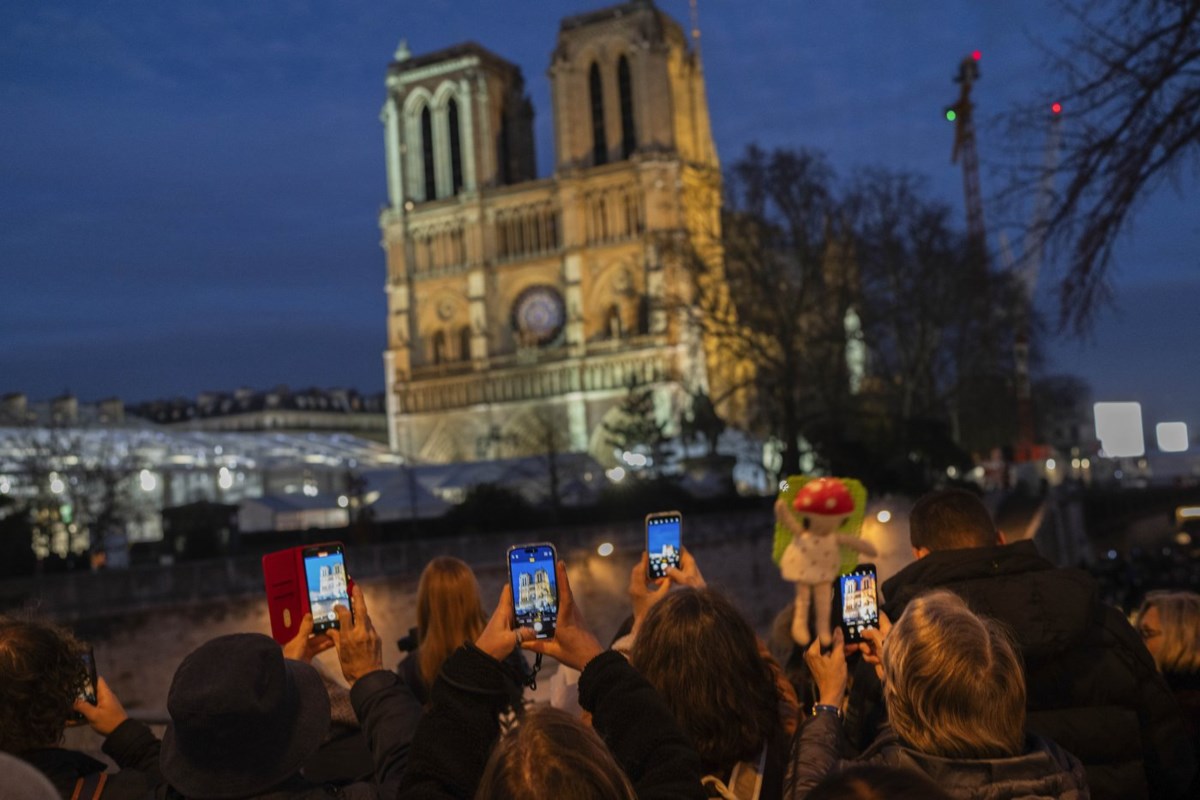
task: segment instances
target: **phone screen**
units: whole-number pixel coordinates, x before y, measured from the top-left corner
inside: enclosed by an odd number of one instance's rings
[[[539,639],[551,638],[554,633],[558,609],[558,595],[555,570],[556,556],[553,546],[545,544],[510,547],[509,554],[509,571],[515,610],[515,619],[517,627],[531,627]]]
[[[83,665],[84,677],[79,687],[78,698],[92,705],[97,705],[97,675],[93,650],[89,647],[80,657]],[[68,725],[84,724],[87,719],[80,713],[72,710],[68,719]]]
[[[351,609],[342,545],[338,544],[310,548],[304,551],[303,557],[309,602],[314,624],[313,631],[319,633],[331,628],[339,628],[339,623],[334,609],[337,604]]]
[[[838,591],[841,601],[841,624],[846,642],[859,642],[863,640],[862,632],[868,628],[879,628],[879,613],[876,587],[877,583],[877,574],[873,564],[862,564],[850,572],[838,577]]]
[[[648,515],[646,519],[646,547],[649,561],[648,576],[652,579],[664,577],[669,566],[679,568],[681,561],[681,514],[677,512],[664,512],[666,513]]]
[[[90,647],[81,657],[85,668],[87,677],[79,695],[80,698],[93,705],[97,705],[96,685],[97,687],[97,673],[94,656],[94,652]]]

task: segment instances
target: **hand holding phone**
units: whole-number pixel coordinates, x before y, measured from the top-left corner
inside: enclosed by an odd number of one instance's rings
[[[650,514],[645,517],[646,541],[646,551],[649,557],[647,575],[650,580],[666,577],[669,567],[679,568],[681,564],[682,538],[682,515],[677,510]]]
[[[104,736],[109,735],[128,718],[123,706],[102,677],[95,681],[95,702],[90,702],[80,697],[75,702],[74,709],[96,732]]]
[[[582,672],[590,661],[605,650],[588,628],[578,607],[574,601],[564,563],[560,561],[555,566],[556,580],[560,593],[560,606],[554,639],[543,639],[523,640],[521,646],[528,650],[549,655],[562,664]]]
[[[349,605],[337,604],[334,609],[339,625],[328,629],[328,637],[333,640],[344,677],[351,686],[361,677],[383,668],[382,655],[382,642],[371,621],[361,587],[355,585],[352,589],[354,603],[358,610],[357,614],[352,614]]]

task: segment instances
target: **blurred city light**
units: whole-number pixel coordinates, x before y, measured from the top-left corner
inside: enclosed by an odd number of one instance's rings
[[[946,120],[952,122],[956,121],[957,117],[957,112],[952,108],[947,108],[945,112],[945,116]]]
[[[147,469],[143,469],[139,474],[139,483],[142,490],[148,492],[154,491],[157,485],[157,480],[154,474]]]
[[[1094,414],[1096,435],[1106,456],[1112,458],[1144,456],[1145,448],[1140,402],[1100,402],[1094,404]]]
[[[55,494],[60,494],[64,492],[66,488],[66,484],[57,473],[51,473],[49,484],[50,491]]]
[[[338,497],[337,502],[338,506],[342,508],[347,508],[349,505],[349,499],[346,495],[342,495]]]
[[[229,469],[223,466],[219,471],[218,476],[218,485],[223,491],[232,488],[234,481],[233,476]]]
[[[602,557],[609,557],[614,551],[614,544],[606,542],[598,546],[597,553]]]
[[[1052,113],[1056,115],[1061,113],[1062,109],[1062,105],[1058,102],[1054,102],[1051,106]]]
[[[1045,465],[1047,471],[1052,471],[1056,469],[1057,465],[1055,460],[1051,458],[1046,460]]]
[[[1187,426],[1185,422],[1165,422],[1156,424],[1156,436],[1159,450],[1170,453],[1187,452],[1189,445]]]
[[[880,510],[876,516],[877,521],[880,523],[885,524],[889,522],[892,516],[890,511],[886,510]]]
[[[611,482],[620,482],[625,477],[626,473],[622,467],[618,466],[608,470],[605,473]]]

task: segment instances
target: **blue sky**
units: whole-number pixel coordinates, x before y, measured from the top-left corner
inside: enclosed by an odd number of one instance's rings
[[[540,171],[548,175],[553,161],[547,67],[560,16],[600,6],[593,2],[400,2],[272,0],[164,4],[155,0],[7,3],[0,19],[0,278],[0,389],[44,398],[68,389],[87,400],[115,394],[131,401],[247,385],[348,386],[381,390],[385,333],[384,264],[375,217],[385,198],[382,128],[378,120],[385,67],[402,36],[416,54],[473,39],[522,66],[534,104]],[[951,78],[959,59],[976,47],[984,53],[977,92],[985,194],[1000,187],[990,168],[1003,159],[1004,130],[992,119],[1016,102],[1047,100],[1052,80],[1036,42],[1055,47],[1069,28],[1040,1],[885,3],[863,1],[701,0],[700,9],[710,108],[719,152],[727,165],[749,144],[822,149],[843,177],[862,166],[879,165],[926,174],[932,192],[961,209],[961,173],[949,163],[952,132],[940,113],[957,93]],[[1091,381],[1098,399],[1143,401],[1149,422],[1180,418],[1200,429],[1200,357],[1194,336],[1200,287],[1200,196],[1194,173],[1148,200],[1118,251],[1117,309],[1102,315],[1091,340],[1050,343],[1048,371],[1073,371]],[[658,3],[681,21],[688,15],[685,0]]]

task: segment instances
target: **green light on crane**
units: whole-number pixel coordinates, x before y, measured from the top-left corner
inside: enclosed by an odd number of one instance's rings
[[[955,122],[957,118],[957,112],[952,108],[948,108],[945,112],[945,117],[947,121],[951,122]]]

